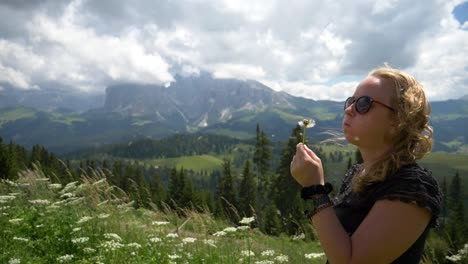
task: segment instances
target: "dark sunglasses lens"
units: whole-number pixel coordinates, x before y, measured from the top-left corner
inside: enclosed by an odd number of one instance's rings
[[[370,97],[366,96],[361,96],[363,97],[358,98],[355,105],[356,109],[357,112],[361,114],[368,112],[371,106],[371,104],[372,102]]]
[[[344,109],[348,108],[354,101],[354,98],[352,97],[348,97],[350,98],[347,98],[344,105]]]

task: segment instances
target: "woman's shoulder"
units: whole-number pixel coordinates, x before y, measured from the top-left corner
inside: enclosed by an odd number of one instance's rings
[[[432,224],[435,224],[435,221],[440,212],[442,204],[442,194],[438,182],[433,176],[431,172],[418,164],[415,163],[402,166],[393,174],[388,176],[375,190],[374,197],[377,200],[385,199],[392,200],[397,200],[408,203],[413,203],[421,207],[429,209],[434,216]]]

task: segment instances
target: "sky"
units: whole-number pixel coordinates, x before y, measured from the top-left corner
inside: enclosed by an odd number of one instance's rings
[[[56,0],[0,0],[0,90],[7,86],[19,89],[46,89],[58,87],[86,92],[104,92],[107,86],[118,83],[131,82],[145,84],[168,85],[175,80],[176,75],[188,76],[207,71],[217,78],[254,79],[278,91],[284,91],[293,95],[319,100],[343,100],[352,94],[358,83],[374,68],[387,64],[409,73],[422,83],[429,100],[456,99],[468,93],[468,0],[378,0],[374,1],[296,0],[281,1],[277,0],[134,0],[78,0],[74,1]]]

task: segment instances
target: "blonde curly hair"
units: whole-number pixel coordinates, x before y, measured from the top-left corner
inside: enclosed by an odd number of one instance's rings
[[[384,66],[371,71],[368,75],[378,78],[382,80],[386,80],[393,92],[391,100],[391,104],[396,110],[394,115],[397,125],[396,130],[392,139],[393,147],[391,151],[384,157],[380,160],[372,165],[370,169],[365,174],[360,177],[353,177],[353,191],[362,191],[372,184],[378,182],[385,180],[386,176],[394,173],[403,165],[410,164],[418,160],[431,151],[432,147],[432,138],[433,130],[428,124],[431,109],[424,92],[421,84],[412,76],[402,71],[392,68],[388,66]]]

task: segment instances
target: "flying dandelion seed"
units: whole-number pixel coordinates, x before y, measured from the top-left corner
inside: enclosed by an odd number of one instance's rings
[[[303,120],[298,122],[298,125],[302,127],[303,127],[302,139],[302,143],[305,144],[306,133],[306,129],[309,128],[311,128],[315,126],[315,120],[311,119],[303,119]]]

